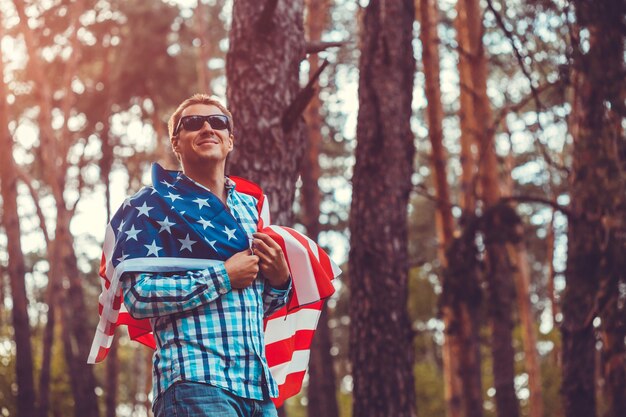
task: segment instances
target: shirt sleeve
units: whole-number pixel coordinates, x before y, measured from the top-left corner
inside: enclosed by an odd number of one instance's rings
[[[290,275],[287,288],[283,289],[278,289],[271,286],[266,279],[265,284],[263,295],[264,317],[268,317],[269,316],[287,304],[287,302],[291,293],[292,285],[292,280]]]
[[[168,315],[193,309],[211,302],[232,290],[229,278],[223,263],[221,263],[206,269],[198,271],[188,271],[182,274],[135,273],[125,274],[121,280],[125,305],[131,316],[140,319]]]

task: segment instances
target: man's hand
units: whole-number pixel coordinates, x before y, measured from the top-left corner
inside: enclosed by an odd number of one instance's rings
[[[224,265],[231,283],[231,288],[238,289],[242,289],[251,285],[256,278],[259,271],[259,256],[253,255],[250,249],[235,254],[225,261]]]
[[[270,285],[275,288],[282,288],[287,284],[290,274],[286,260],[281,247],[271,238],[266,234],[257,232],[253,234],[254,238],[253,243],[254,252],[260,259],[259,264],[260,270],[267,279]]]

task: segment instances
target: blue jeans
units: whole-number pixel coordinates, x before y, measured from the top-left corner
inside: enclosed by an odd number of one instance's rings
[[[260,401],[243,398],[223,389],[207,384],[183,381],[176,383],[170,387],[159,397],[154,405],[154,411],[155,417],[277,417],[277,412],[273,402],[269,399]]]

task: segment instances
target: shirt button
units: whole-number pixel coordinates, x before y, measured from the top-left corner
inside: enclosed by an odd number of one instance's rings
[[[222,295],[226,293],[227,291],[227,289],[223,287],[218,290],[219,294],[223,294]]]

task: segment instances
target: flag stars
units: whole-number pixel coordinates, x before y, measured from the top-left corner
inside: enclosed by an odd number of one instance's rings
[[[123,228],[125,224],[125,220],[122,220],[120,224],[117,229],[118,233],[121,233]]]
[[[215,252],[217,252],[217,250],[215,246],[215,245],[217,241],[215,240],[211,241],[205,237],[206,238],[204,238],[207,243],[212,247]]]
[[[162,184],[169,188],[174,188],[174,185],[170,183],[165,180],[164,180],[160,182]]]
[[[173,204],[177,199],[181,199],[180,195],[171,193],[172,192],[168,192],[168,195],[164,197],[167,198],[169,198]]]
[[[148,252],[146,256],[148,256],[152,255],[156,257],[160,257],[159,256],[158,252],[163,249],[163,248],[156,245],[156,241],[154,239],[153,242],[152,241],[151,245],[144,245],[148,250]]]
[[[230,229],[226,226],[224,226],[225,228],[226,229],[222,232],[225,233],[227,236],[229,242],[233,237],[236,241],[238,239],[235,237],[236,229]]]
[[[196,222],[199,223],[203,226],[203,230],[206,230],[207,227],[215,228],[211,221],[207,220],[206,220],[202,217],[199,218],[201,219]]]
[[[178,240],[181,244],[182,245],[180,250],[182,253],[182,251],[187,249],[190,252],[192,252],[192,245],[196,243],[198,241],[194,241],[189,238],[189,234],[188,233],[185,239],[178,239]]]
[[[124,261],[125,259],[129,257],[129,255],[125,254],[122,251],[122,255],[116,260],[120,263]]]
[[[201,210],[203,206],[210,207],[209,202],[208,204],[208,199],[204,199],[196,198],[193,202],[198,204],[198,210]]]
[[[146,215],[144,216],[149,217],[149,211],[153,209],[153,207],[148,207],[145,201],[141,207],[134,207],[141,213],[137,216]]]
[[[159,233],[163,232],[165,230],[169,233],[171,234],[172,232],[170,227],[175,225],[175,223],[169,221],[167,215],[163,221],[157,221],[157,222],[161,227],[159,231]]]
[[[126,241],[133,239],[138,242],[137,235],[143,230],[139,229],[135,229],[135,227],[136,226],[132,225],[131,229],[130,229],[124,233],[126,233],[128,237],[127,237]]]

